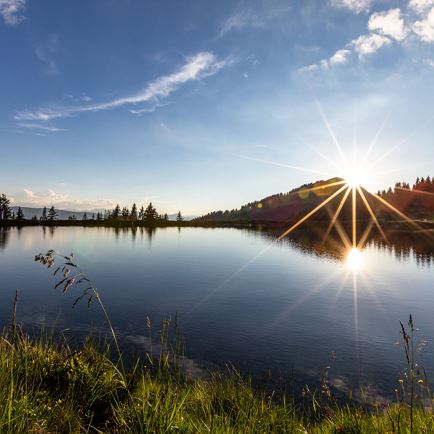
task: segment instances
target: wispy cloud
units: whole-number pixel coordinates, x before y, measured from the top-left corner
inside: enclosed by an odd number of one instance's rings
[[[22,12],[24,11],[26,4],[26,0],[0,0],[0,14],[7,25],[12,25],[12,26],[16,25],[24,19]]]
[[[69,94],[64,95],[64,98],[70,101],[77,103],[81,103],[85,102],[86,103],[92,101],[92,97],[91,97],[85,93],[81,93],[80,95],[76,96]]]
[[[129,112],[133,114],[139,115],[145,113],[151,113],[155,112],[158,108],[164,107],[170,105],[170,102],[165,102],[167,103],[156,103],[153,105],[152,106],[139,109],[130,109]]]
[[[55,57],[59,50],[60,45],[58,36],[52,33],[45,42],[38,44],[35,48],[35,53],[38,58],[44,65],[45,72],[49,75],[54,75],[58,74],[58,67],[55,60]]]
[[[291,8],[286,4],[281,4],[278,2],[272,6],[268,1],[266,4],[257,6],[254,8],[244,2],[240,2],[235,9],[220,25],[219,37],[222,37],[232,31],[238,31],[250,27],[263,28],[270,21],[288,12]]]
[[[132,95],[111,100],[106,102],[83,105],[57,107],[57,106],[39,108],[34,110],[19,111],[14,117],[18,121],[46,121],[70,116],[76,114],[86,112],[93,112],[113,109],[125,106],[136,106],[140,104],[151,103],[158,103],[160,99],[166,98],[172,93],[188,82],[202,79],[213,75],[226,66],[231,63],[231,59],[218,60],[213,53],[204,51],[188,57],[186,63],[175,72],[171,74],[160,77],[148,83],[144,89]],[[138,111],[142,109],[134,109]]]
[[[368,12],[374,2],[373,0],[330,0],[330,4],[335,7],[347,9],[357,14],[364,12]]]
[[[33,130],[49,132],[57,132],[66,131],[65,129],[59,128],[56,127],[43,124],[35,123],[30,123],[20,122],[22,123],[18,123],[18,127],[23,128],[29,130]]]

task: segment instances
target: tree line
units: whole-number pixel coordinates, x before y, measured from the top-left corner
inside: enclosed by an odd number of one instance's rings
[[[410,214],[432,214],[434,211],[434,179],[429,176],[426,178],[420,178],[418,177],[413,185],[405,182],[397,182],[393,189],[383,190],[378,192],[379,196],[386,200],[401,211]]]
[[[125,222],[129,221],[133,222],[140,221],[149,223],[164,222],[170,221],[167,213],[159,214],[151,202],[146,208],[142,205],[139,210],[134,202],[131,208],[125,207],[121,208],[118,203],[113,210],[99,211],[95,213],[90,213],[84,212],[81,219],[83,221],[91,220],[100,221],[121,221]],[[18,207],[17,212],[13,211],[10,204],[10,199],[7,198],[6,194],[0,194],[0,221],[21,221],[26,220],[22,208]],[[58,219],[58,214],[53,205],[48,210],[45,205],[38,221],[53,221]],[[177,223],[184,220],[180,210],[176,218]],[[75,215],[68,216],[68,220],[78,220]],[[30,220],[37,221],[37,217],[33,216]]]
[[[10,201],[5,194],[1,194],[0,197],[0,221],[11,220],[16,220],[20,221],[25,219],[24,214],[20,206],[19,208],[18,206],[17,213],[13,212],[10,205]]]

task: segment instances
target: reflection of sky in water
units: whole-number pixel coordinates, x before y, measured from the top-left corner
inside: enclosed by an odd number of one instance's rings
[[[33,261],[34,254],[52,248],[65,253],[74,252],[77,260],[99,287],[108,312],[124,343],[138,351],[147,350],[146,314],[152,319],[155,329],[161,317],[178,314],[186,339],[188,359],[220,365],[229,360],[245,372],[260,376],[270,369],[278,375],[293,371],[299,384],[320,380],[323,367],[329,364],[332,351],[336,354],[331,373],[335,386],[343,390],[361,384],[375,384],[384,393],[393,391],[398,373],[404,365],[401,347],[394,345],[399,338],[399,320],[406,320],[411,312],[420,330],[420,338],[431,338],[434,334],[432,311],[434,296],[432,289],[433,269],[429,266],[432,256],[420,246],[413,252],[411,245],[390,248],[370,242],[362,254],[363,265],[356,270],[345,261],[339,261],[333,255],[319,254],[306,243],[295,240],[277,244],[263,252],[270,240],[265,233],[231,229],[159,229],[155,232],[72,227],[46,229],[45,234],[39,226],[9,230],[0,250],[0,294],[3,301],[0,312],[3,324],[9,320],[13,294],[17,286],[20,290],[18,315],[28,328],[41,326],[83,334],[91,327],[95,334],[103,330],[104,324],[95,304],[89,310],[84,303],[73,310],[70,306],[76,294],[61,295],[60,291],[52,289],[54,281],[49,272]],[[424,350],[422,363],[429,369],[434,365],[434,354],[429,344]],[[354,273],[357,279],[357,304],[354,299]],[[257,260],[242,268],[253,257],[262,252]]]

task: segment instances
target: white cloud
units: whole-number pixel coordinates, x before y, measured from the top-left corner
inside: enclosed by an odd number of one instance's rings
[[[322,70],[327,70],[329,68],[329,64],[328,60],[324,59],[322,59],[319,63],[320,68],[324,69]]]
[[[296,72],[300,74],[312,73],[317,71],[319,68],[320,67],[316,64],[312,64],[298,68]]]
[[[22,202],[34,204],[42,204],[44,203],[48,205],[53,205],[66,199],[66,196],[60,193],[55,193],[51,188],[46,191],[42,192],[35,192],[25,187],[22,192],[16,193],[14,196],[14,202]]]
[[[344,64],[348,62],[348,57],[350,56],[351,52],[350,50],[346,49],[340,49],[331,57],[330,57],[329,61],[331,65],[340,64]]]
[[[373,3],[373,0],[330,0],[330,4],[335,7],[348,9],[358,14],[360,13],[369,11]]]
[[[409,4],[409,8],[413,9],[414,11],[418,13],[422,13],[433,6],[434,6],[434,0],[410,0]]]
[[[392,40],[383,35],[372,33],[373,34],[362,35],[350,42],[349,46],[352,46],[357,54],[358,54],[360,59],[368,55],[374,54],[378,50],[384,46],[391,44]]]
[[[423,63],[432,68],[434,68],[434,61],[433,59],[429,59],[427,58],[423,60]]]
[[[170,102],[165,102],[167,103],[156,103],[153,105],[152,106],[139,109],[130,109],[129,112],[133,114],[138,115],[145,113],[151,113],[155,112],[158,108],[164,107],[170,105]]]
[[[55,75],[59,73],[58,68],[56,62],[54,60],[60,49],[60,44],[59,37],[55,34],[50,34],[47,39],[43,42],[38,44],[35,48],[35,53],[38,58],[45,66],[45,72],[49,75]]]
[[[413,41],[417,40],[429,43],[434,43],[434,0],[410,0],[404,14],[400,8],[396,8],[373,13],[369,17],[367,24],[369,32],[361,35],[346,44],[344,48],[338,50],[328,59],[324,59],[316,63],[298,69],[297,72],[305,73],[320,70],[325,70],[334,65],[347,63],[353,53],[357,54],[360,60],[375,53],[382,48],[390,45],[395,42],[399,45],[404,43],[411,36]],[[337,7],[344,7],[358,13],[368,10],[373,5],[375,1],[361,0],[329,0],[331,4]]]
[[[115,201],[110,199],[92,200],[78,200],[70,199],[66,194],[58,193],[51,189],[45,191],[39,192],[32,191],[31,189],[25,188],[23,190],[12,195],[11,202],[15,205],[30,207],[54,206],[58,209],[73,210],[81,211],[99,209],[111,209],[116,205]]]
[[[92,101],[93,98],[83,92],[78,96],[76,96],[69,94],[64,95],[64,99],[66,99],[75,102],[88,102]]]
[[[15,119],[21,121],[43,121],[70,116],[74,114],[85,112],[92,112],[112,109],[124,106],[155,102],[162,98],[168,97],[173,92],[187,82],[199,80],[213,75],[225,66],[231,63],[231,59],[218,60],[212,52],[200,52],[195,55],[187,58],[187,62],[177,71],[171,74],[160,77],[152,81],[141,91],[135,94],[129,96],[116,99],[104,103],[67,107],[62,107],[42,108],[34,110],[18,112],[15,116]]]
[[[6,24],[11,25],[16,25],[25,18],[20,14],[25,8],[26,0],[0,0],[0,14],[3,18]]]
[[[296,71],[300,74],[313,73],[317,71],[321,70],[325,71],[332,67],[336,65],[341,65],[347,63],[351,54],[351,50],[347,49],[340,49],[335,52],[333,56],[328,59],[323,59],[317,64],[313,64],[302,67]]]
[[[412,25],[412,29],[415,34],[419,36],[420,39],[425,42],[434,42],[434,6],[426,15],[422,20],[417,21]]]
[[[376,31],[382,35],[389,36],[394,39],[398,41],[403,41],[406,37],[408,33],[408,30],[401,15],[401,10],[398,8],[372,14],[369,20],[368,25],[368,29],[372,31]]]
[[[272,5],[268,2],[264,2],[263,6],[254,11],[251,7],[247,7],[242,3],[239,4],[231,15],[221,24],[219,34],[218,36],[221,37],[232,31],[236,31],[241,30],[247,27],[251,27],[262,28],[271,20],[280,16],[288,12],[290,9],[287,4],[279,5]]]
[[[222,24],[220,30],[219,36],[223,36],[229,32],[235,30],[239,30],[244,28],[248,26],[260,26],[260,22],[257,17],[251,11],[247,10],[238,10],[228,17]]]
[[[36,130],[50,132],[57,132],[66,131],[65,129],[59,128],[52,126],[41,124],[35,123],[31,123],[21,122],[23,123],[18,123],[18,127],[30,130]]]

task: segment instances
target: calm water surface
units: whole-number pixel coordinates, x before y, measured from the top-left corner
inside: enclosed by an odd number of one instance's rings
[[[300,242],[290,241],[270,246],[270,237],[263,233],[236,229],[166,228],[150,232],[146,230],[115,230],[111,228],[60,227],[56,228],[27,227],[20,229],[3,230],[0,235],[0,317],[2,324],[8,324],[15,288],[20,290],[18,317],[27,329],[34,330],[43,327],[80,336],[92,329],[96,334],[105,332],[105,324],[95,304],[88,309],[85,302],[72,310],[71,305],[79,292],[73,290],[65,295],[54,289],[51,273],[33,261],[34,254],[51,249],[66,253],[73,252],[77,261],[97,285],[113,323],[125,348],[138,354],[149,349],[149,335],[146,326],[146,315],[156,326],[162,318],[177,314],[186,340],[188,358],[198,367],[223,366],[229,360],[244,373],[259,379],[271,374],[271,379],[284,378],[288,383],[316,385],[325,366],[330,365],[332,382],[337,389],[343,391],[371,385],[380,396],[391,396],[404,364],[401,346],[395,344],[399,339],[399,320],[406,320],[411,312],[420,330],[417,338],[428,341],[419,359],[428,371],[434,373],[434,290],[433,257],[429,251],[419,254],[409,246],[403,252],[371,242],[363,252],[363,264],[355,275],[346,262],[323,252],[319,253]],[[262,252],[253,262],[248,262]]]

